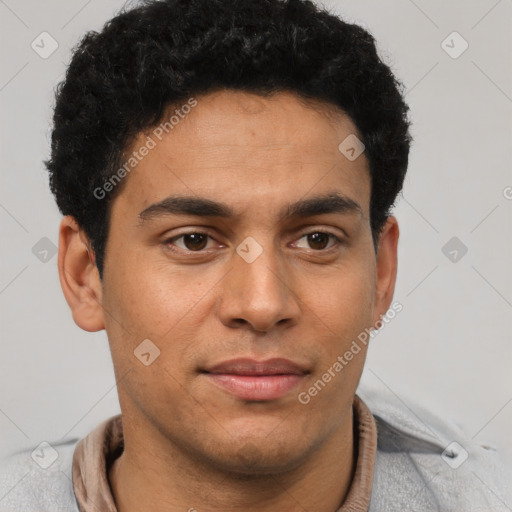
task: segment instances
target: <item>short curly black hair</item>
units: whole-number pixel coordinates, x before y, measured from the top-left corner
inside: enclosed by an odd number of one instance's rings
[[[129,10],[122,11],[105,24],[101,32],[89,31],[76,46],[64,80],[57,85],[50,158],[44,162],[49,172],[51,189],[62,214],[73,216],[90,240],[98,271],[102,276],[111,202],[122,187],[117,187],[102,201],[94,194],[122,163],[123,153],[137,134],[159,124],[168,107],[185,101],[191,97],[221,89],[234,89],[263,95],[281,91],[292,91],[302,98],[322,100],[336,106],[349,115],[359,131],[369,164],[371,181],[370,221],[374,246],[403,184],[407,169],[410,144],[408,109],[403,97],[403,86],[378,55],[373,36],[360,26],[349,23],[306,0],[147,0]]]

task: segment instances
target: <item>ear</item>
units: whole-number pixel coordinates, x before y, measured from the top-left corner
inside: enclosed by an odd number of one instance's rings
[[[397,268],[397,250],[399,235],[399,230],[398,223],[395,217],[389,216],[379,238],[379,242],[376,265],[377,270],[376,281],[376,289],[374,313],[374,324],[386,313],[390,306],[393,298],[396,280]]]
[[[59,240],[58,263],[59,276],[62,289],[67,302],[71,309],[74,321],[81,328],[86,331],[93,332],[104,329],[104,321],[102,303],[102,289],[100,277],[95,262],[95,258],[88,238],[72,216],[65,216],[61,222],[59,230]]]

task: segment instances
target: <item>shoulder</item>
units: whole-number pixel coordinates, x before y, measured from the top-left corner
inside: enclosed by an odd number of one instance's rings
[[[79,439],[71,439],[66,441],[57,443],[51,443],[44,442],[35,447],[18,452],[2,460],[0,475],[0,512],[79,512],[73,489],[72,476],[72,462],[74,450]]]
[[[398,401],[390,403],[389,399],[374,391],[365,390],[358,394],[365,402],[375,418],[378,436],[371,504],[370,511],[388,512],[399,510],[454,512],[463,510],[467,512],[512,511],[512,471],[496,450],[479,445],[458,427],[424,408],[415,406],[413,411]]]

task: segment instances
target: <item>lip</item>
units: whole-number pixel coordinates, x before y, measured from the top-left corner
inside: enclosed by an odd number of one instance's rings
[[[264,401],[275,400],[286,395],[301,382],[309,372],[298,364],[283,358],[276,358],[260,361],[244,358],[240,358],[223,362],[203,370],[203,375],[213,384],[243,400],[256,401]]]

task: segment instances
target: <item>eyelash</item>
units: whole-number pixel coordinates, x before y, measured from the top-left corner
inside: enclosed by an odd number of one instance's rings
[[[216,240],[209,233],[201,231],[190,231],[174,236],[163,241],[163,244],[173,251],[180,252],[187,254],[199,254],[204,253],[208,249],[203,249],[195,251],[173,247],[173,242],[185,236],[193,234],[204,235],[214,240]],[[330,236],[335,242],[335,244],[325,249],[308,249],[311,251],[316,253],[327,252],[335,247],[344,244],[344,241],[339,237],[331,232],[319,229],[303,233],[297,240],[299,240],[313,234],[324,234]]]

